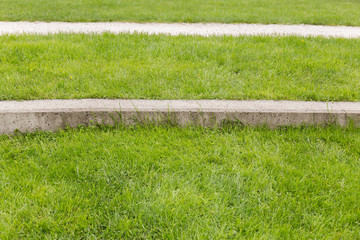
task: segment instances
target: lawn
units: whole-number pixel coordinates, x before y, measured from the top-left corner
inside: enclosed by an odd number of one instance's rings
[[[34,1],[22,0],[2,0],[0,3],[0,21],[21,21],[25,20],[32,21],[78,21],[82,22],[95,21],[123,21],[146,22],[222,22],[231,23],[235,22],[250,23],[317,24],[334,25],[360,25],[359,11],[360,7],[360,0],[354,0],[262,0],[144,0],[79,0],[75,1],[71,0],[38,0]]]
[[[360,174],[360,129],[331,127],[325,128],[286,128],[275,130],[252,128],[227,127],[219,129],[160,127],[147,126],[134,128],[83,128],[55,133],[38,133],[21,136],[0,136],[0,239],[7,239],[169,239],[224,239],[228,238],[267,239],[360,239],[360,192],[359,188]]]
[[[55,133],[36,133],[24,135],[0,135],[0,239],[243,239],[360,239],[360,128],[341,128],[333,126],[322,128],[281,128],[276,130],[230,126],[212,129],[192,127],[183,128],[166,126],[102,127],[69,129]],[[73,34],[0,36],[0,100],[96,98],[184,99],[249,99],[343,101],[360,101],[360,39],[281,37],[213,37],[111,34],[95,35]],[[71,21],[198,22],[226,22],[345,25],[360,26],[360,0],[304,0],[300,1],[278,0],[190,0],[121,0],[83,0],[79,1],[61,0],[1,0],[0,5],[0,21]]]
[[[44,36],[35,35],[7,36],[0,36],[0,100],[44,99],[99,98],[180,99],[258,99],[336,101],[360,101],[360,39],[339,39],[288,37],[216,37],[149,35],[108,34],[100,35],[57,34]]]

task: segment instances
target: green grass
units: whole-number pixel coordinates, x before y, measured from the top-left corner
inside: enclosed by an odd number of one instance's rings
[[[0,3],[0,20],[4,21],[15,21],[26,20],[35,21],[39,20],[46,21],[120,21],[151,22],[155,21],[162,22],[219,22],[274,23],[297,24],[301,23],[312,24],[339,25],[360,25],[359,11],[360,7],[360,0],[255,0],[134,0],[43,0],[30,1],[26,0],[2,0]]]
[[[90,35],[71,35],[28,36],[0,36],[0,100],[42,99],[99,98],[181,99],[260,99],[293,100],[346,101],[360,101],[360,39],[347,40],[341,39],[287,37],[206,37],[183,36],[173,37],[162,35],[157,36],[120,34]]]
[[[360,129],[348,128],[288,128],[276,130],[239,128],[225,128],[221,129],[154,127],[149,127],[125,128],[82,129],[62,131],[56,134],[39,133],[22,136],[0,136],[0,239],[7,239],[222,239],[360,239],[360,185]]]

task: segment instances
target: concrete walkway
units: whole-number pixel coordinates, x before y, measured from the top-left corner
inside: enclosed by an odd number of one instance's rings
[[[47,23],[43,22],[0,22],[0,35],[9,34],[19,34],[23,33],[36,34],[47,34],[64,32],[69,33],[102,33],[106,32],[117,33],[131,33],[138,32],[150,34],[189,35],[199,35],[203,36],[218,35],[230,35],[234,36],[247,35],[284,35],[307,36],[319,36],[345,38],[360,38],[360,27],[336,26],[299,25],[284,25],[272,24],[268,25],[256,24],[232,24],[210,23],[196,23],[192,24],[184,23],[138,23],[116,22],[79,23],[53,22]]]
[[[56,130],[67,127],[75,127],[80,124],[85,125],[98,123],[111,124],[121,122],[126,125],[132,125],[138,123],[170,123],[182,126],[189,125],[211,126],[220,125],[227,121],[236,124],[255,126],[266,125],[271,128],[293,125],[324,125],[329,123],[344,126],[352,122],[360,126],[360,102],[337,102],[333,103],[319,102],[285,101],[236,101],[214,100],[120,100],[98,99],[84,99],[80,100],[54,100],[16,101],[0,101],[0,134],[8,134],[17,129],[23,132],[30,132],[38,130]]]

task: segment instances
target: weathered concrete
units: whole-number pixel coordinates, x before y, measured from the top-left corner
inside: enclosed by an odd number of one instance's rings
[[[340,26],[301,25],[291,25],[271,24],[267,25],[261,24],[234,24],[212,23],[140,23],[118,22],[75,23],[59,22],[0,22],[0,35],[7,34],[23,34],[21,33],[36,34],[71,33],[102,33],[106,32],[117,33],[132,33],[137,32],[151,34],[188,35],[199,35],[203,36],[218,35],[230,35],[234,36],[247,35],[285,35],[308,36],[319,36],[345,38],[360,38],[360,27]]]
[[[318,102],[276,101],[233,101],[211,100],[119,100],[97,99],[84,99],[82,100],[57,100],[13,101],[0,101],[0,134],[10,134],[17,130],[24,132],[30,132],[38,130],[55,130],[67,127],[75,127],[80,124],[85,125],[100,123],[107,124],[122,123],[126,125],[131,125],[139,123],[166,123],[177,124],[182,126],[189,125],[213,126],[222,124],[226,122],[253,126],[266,125],[271,128],[282,126],[337,124],[343,127],[350,122],[360,126],[360,102],[338,102],[334,103]]]

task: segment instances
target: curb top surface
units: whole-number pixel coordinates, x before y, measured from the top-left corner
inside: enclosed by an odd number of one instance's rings
[[[48,111],[75,111],[79,110],[83,111],[118,110],[164,111],[218,111],[255,111],[259,112],[263,111],[280,112],[360,112],[360,102],[317,102],[295,101],[252,100],[248,101],[236,100],[146,100],[92,99],[81,99],[77,100],[43,100],[21,101],[0,101],[0,112],[30,112],[35,111],[39,112]]]

